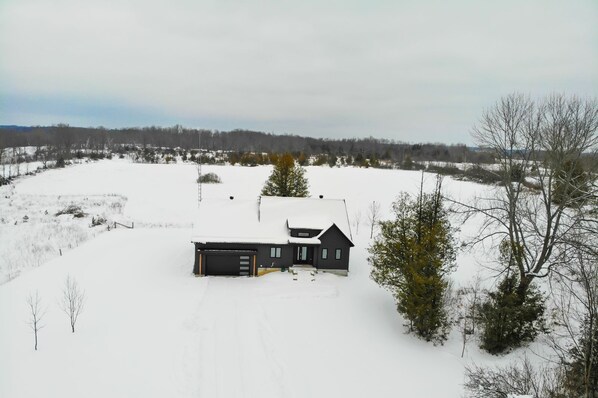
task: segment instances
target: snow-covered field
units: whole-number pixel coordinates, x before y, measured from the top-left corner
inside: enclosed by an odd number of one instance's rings
[[[0,286],[0,397],[329,397],[461,397],[465,364],[508,361],[481,353],[472,341],[461,359],[461,339],[456,330],[443,346],[434,346],[406,333],[391,296],[369,279],[367,207],[373,201],[380,203],[385,217],[393,200],[402,191],[417,192],[421,172],[374,169],[307,167],[311,195],[346,199],[356,245],[352,251],[349,277],[318,274],[313,282],[307,273],[294,281],[289,273],[277,273],[258,278],[197,278],[192,275],[193,248],[189,240],[197,201],[196,170],[192,164],[150,165],[111,160],[74,166],[18,180],[13,187],[1,187],[0,216],[11,221],[0,225],[0,251],[12,255],[28,257],[38,239],[26,239],[25,227],[54,243],[60,227],[75,222],[64,216],[53,216],[61,198],[98,204],[87,208],[90,215],[104,211],[109,218],[135,223],[135,229],[117,229],[89,235],[61,255],[53,254],[27,266],[19,276]],[[203,197],[256,198],[271,167],[205,166],[204,172],[216,172],[224,183],[203,186]],[[73,276],[86,291],[87,302],[73,335],[66,316],[61,312],[58,302],[66,275]],[[28,325],[27,295],[38,290],[47,310],[37,352],[33,350],[33,337]],[[483,254],[459,253],[457,270],[452,276],[457,285],[466,284],[478,270]],[[464,199],[488,187],[446,179],[444,189],[450,195]],[[462,235],[476,234],[475,221],[461,226]],[[425,174],[425,187],[432,188],[435,176]],[[59,225],[58,229],[46,232],[44,224]],[[22,221],[24,211],[30,218],[24,227]]]

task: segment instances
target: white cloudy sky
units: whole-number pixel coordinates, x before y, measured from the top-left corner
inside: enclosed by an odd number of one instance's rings
[[[52,124],[61,122],[86,126],[182,125],[215,129],[249,128],[270,132],[329,137],[351,137],[372,136],[412,142],[470,142],[469,133],[482,110],[503,95],[516,90],[538,96],[555,91],[594,97],[598,95],[598,0],[396,1],[314,1],[146,0],[140,1],[86,0],[0,0],[0,124]]]

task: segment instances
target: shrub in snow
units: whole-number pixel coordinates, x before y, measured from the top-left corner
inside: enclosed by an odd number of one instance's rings
[[[65,160],[62,156],[58,158],[55,165],[56,168],[61,168],[65,167]]]
[[[498,354],[519,346],[523,343],[533,341],[540,331],[545,331],[545,323],[543,315],[545,309],[544,298],[535,285],[531,285],[524,294],[523,301],[517,291],[519,282],[517,274],[510,272],[500,283],[496,291],[488,293],[488,297],[480,305],[478,309],[480,325],[482,329],[481,340],[481,348],[493,354]]]
[[[427,171],[432,173],[436,173],[442,175],[446,175],[453,176],[457,175],[462,174],[462,171],[457,167],[453,164],[448,164],[440,166],[439,165],[429,164],[427,167]]]
[[[519,363],[500,368],[486,368],[473,365],[466,367],[466,380],[464,385],[467,397],[476,398],[564,398],[569,397],[563,389],[563,381],[561,369],[541,368],[534,367],[526,357]]]
[[[92,227],[99,226],[107,223],[107,222],[106,218],[99,216],[97,217],[92,217],[91,226]]]
[[[202,174],[197,180],[198,183],[222,183],[221,179],[217,174],[210,172],[211,173]]]
[[[463,172],[463,178],[485,184],[496,184],[502,181],[500,176],[495,172],[486,169],[478,165],[473,166],[468,168]]]
[[[81,218],[85,216],[86,215],[82,210],[80,206],[73,204],[71,204],[59,211],[54,215],[57,216],[65,214],[69,214],[73,215],[74,218]]]

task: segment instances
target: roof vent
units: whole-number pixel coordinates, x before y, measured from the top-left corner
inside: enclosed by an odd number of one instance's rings
[[[323,195],[319,195],[319,198],[322,199],[325,197]]]
[[[234,199],[234,196],[229,196],[229,199],[232,200]]]

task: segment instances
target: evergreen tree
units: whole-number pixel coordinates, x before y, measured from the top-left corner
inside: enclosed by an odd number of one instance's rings
[[[306,170],[296,163],[291,154],[287,153],[278,157],[275,164],[272,172],[265,184],[262,190],[261,194],[267,196],[298,197],[305,197],[309,195],[308,188],[308,182],[304,175]]]
[[[519,346],[523,343],[531,341],[536,337],[539,332],[545,330],[545,321],[543,316],[545,308],[545,301],[543,296],[536,286],[531,285],[522,293],[520,289],[519,274],[514,270],[518,261],[517,257],[522,255],[520,246],[511,247],[508,240],[504,240],[499,248],[499,260],[505,267],[507,271],[505,276],[500,282],[496,290],[488,293],[486,298],[478,307],[479,321],[482,329],[481,342],[481,348],[493,354],[498,354]]]
[[[443,206],[441,194],[441,182],[439,178],[434,193],[425,194],[422,187],[414,200],[405,193],[393,204],[394,220],[380,222],[380,234],[369,249],[370,256],[368,260],[372,266],[371,276],[374,281],[392,292],[397,303],[397,309],[409,322],[409,329],[426,340],[441,341],[445,339],[448,327],[448,321],[443,299],[447,287],[446,274],[452,270],[455,258],[454,244],[447,213]]]
[[[496,291],[488,293],[488,297],[480,306],[478,310],[480,324],[482,328],[481,347],[492,354],[499,354],[511,348],[517,347],[526,342],[533,341],[539,332],[545,330],[543,314],[545,306],[543,297],[535,285],[531,285],[525,292],[523,299],[517,291],[519,283],[517,274],[511,271],[500,283]]]

